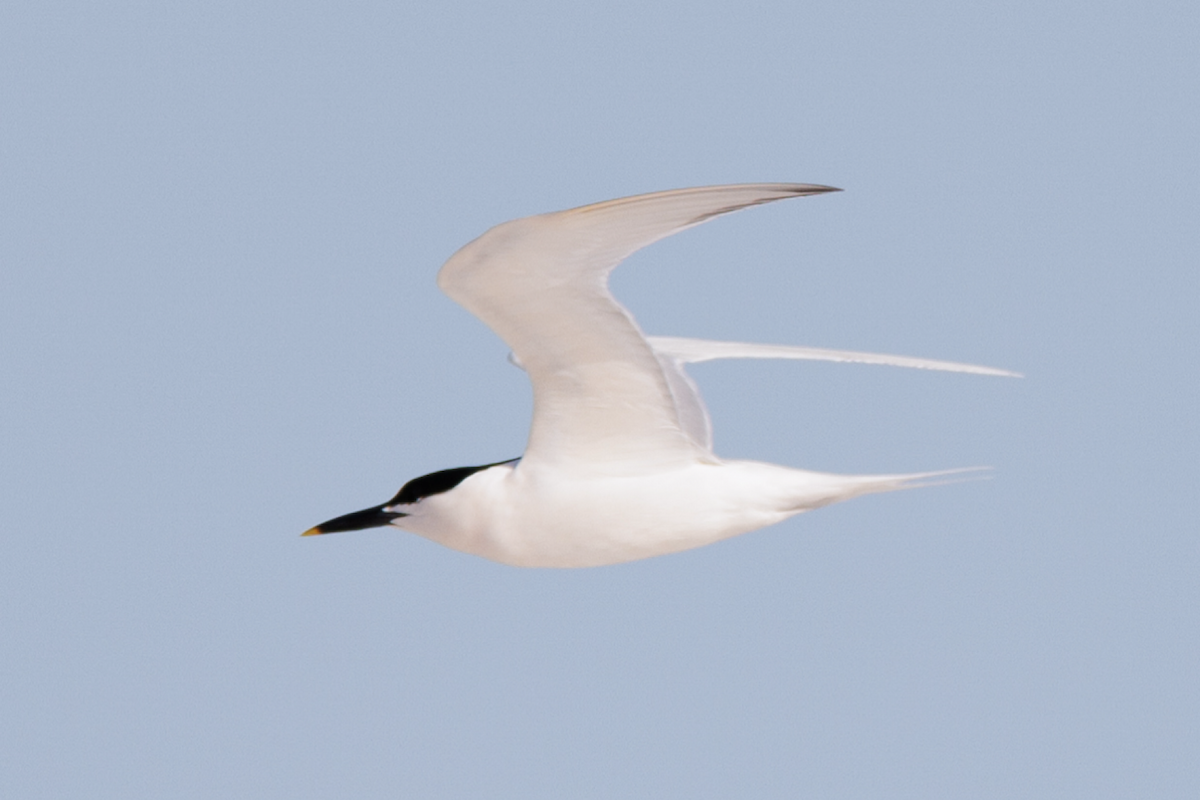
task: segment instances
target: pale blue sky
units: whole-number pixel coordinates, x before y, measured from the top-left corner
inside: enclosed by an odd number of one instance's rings
[[[1195,2],[653,3],[88,3],[47,1],[0,9],[0,494],[0,796],[19,798],[967,798],[1200,797],[1200,548],[1195,503],[1200,467],[1200,56],[1200,12]],[[385,499],[416,474],[518,456],[529,424],[528,385],[488,330],[436,291],[434,272],[457,247],[502,220],[649,190],[758,180],[832,183],[847,192],[754,209],[654,246],[622,267],[613,287],[650,333],[862,349],[982,363],[1026,372],[1022,381],[833,364],[715,363],[694,369],[713,411],[719,453],[836,472],[904,471],[994,464],[994,480],[858,500],[705,549],[621,567],[569,572],[512,570],[387,530],[301,540],[308,525]]]

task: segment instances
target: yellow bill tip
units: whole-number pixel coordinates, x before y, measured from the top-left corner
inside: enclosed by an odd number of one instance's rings
[[[319,535],[323,533],[319,526],[317,526],[307,530],[300,535],[305,536],[310,536]]]

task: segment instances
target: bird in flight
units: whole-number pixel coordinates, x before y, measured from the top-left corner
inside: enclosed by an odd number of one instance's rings
[[[685,364],[725,358],[785,358],[880,364],[991,375],[1016,375],[1003,370],[944,361],[814,348],[647,336],[608,290],[608,274],[630,254],[660,239],[736,210],[784,199],[840,191],[812,184],[769,183],[701,187],[646,194],[504,222],[455,252],[438,273],[439,288],[489,326],[512,350],[511,361],[526,371],[533,387],[533,420],[526,450],[521,457],[497,463],[443,470],[408,481],[390,501],[316,525],[305,536],[392,525],[454,549],[511,565],[531,567],[582,567],[614,564],[696,548],[776,523],[802,512],[867,494],[922,486],[959,470],[905,474],[865,475],[828,474],[745,460],[723,460],[713,453],[710,420],[698,390],[685,371]]]

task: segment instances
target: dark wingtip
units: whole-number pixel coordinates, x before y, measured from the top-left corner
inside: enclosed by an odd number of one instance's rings
[[[844,191],[843,189],[836,187],[812,184],[803,184],[795,186],[795,194],[800,195],[813,195],[827,193]]]
[[[827,193],[844,191],[840,188],[814,184],[753,184],[757,188],[768,189],[774,193],[754,199],[715,209],[698,215],[689,221],[687,225],[696,225],[726,214],[747,208],[779,201],[796,197],[811,196]]]

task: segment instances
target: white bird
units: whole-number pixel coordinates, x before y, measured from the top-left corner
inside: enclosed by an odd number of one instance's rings
[[[811,348],[645,336],[627,310],[608,292],[607,276],[622,260],[646,245],[729,212],[781,199],[839,191],[820,185],[776,183],[702,187],[641,195],[510,221],[494,227],[456,252],[438,272],[439,287],[486,324],[512,348],[512,360],[529,374],[533,389],[533,423],[524,455],[512,461],[440,471],[411,480],[387,503],[324,522],[304,536],[390,525],[458,550],[507,564],[530,567],[581,567],[613,564],[695,548],[779,522],[799,513],[865,494],[927,485],[928,479],[958,471],[881,475],[827,474],[750,461],[722,460],[713,454],[709,418],[697,388],[684,371],[684,364],[720,358],[789,358],[869,363],[995,375],[1016,375],[1003,370],[941,361]]]

